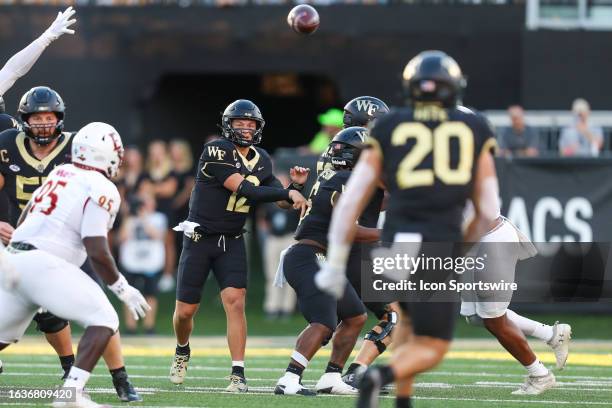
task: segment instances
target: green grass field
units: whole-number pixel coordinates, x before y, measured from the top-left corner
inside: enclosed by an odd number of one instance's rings
[[[557,374],[558,387],[539,396],[521,397],[509,394],[522,382],[524,370],[491,339],[457,340],[445,361],[436,371],[418,376],[415,394],[416,407],[549,407],[557,405],[572,407],[612,406],[612,343],[600,341],[577,341],[572,343],[572,351],[567,368]],[[273,396],[272,391],[277,379],[283,374],[294,337],[255,337],[249,339],[246,372],[251,392],[241,395],[225,394],[222,389],[229,383],[225,378],[229,373],[230,360],[223,337],[201,337],[192,340],[193,355],[186,382],[183,386],[174,386],[167,379],[173,348],[173,338],[159,337],[124,339],[124,349],[129,374],[146,401],[129,406],[163,407],[243,407],[256,408],[332,406],[336,408],[354,406],[354,398],[333,396],[301,397]],[[31,387],[35,388],[52,387],[60,384],[58,359],[40,337],[32,336],[3,352],[0,356],[4,363],[4,373],[0,375],[0,388]],[[127,406],[117,400],[106,368],[100,362],[88,384],[89,391],[95,401],[120,406]],[[305,372],[304,384],[312,388],[324,369],[329,351],[329,346],[322,350]],[[554,358],[545,346],[533,343],[540,357],[550,367]],[[21,407],[43,405],[40,403],[4,399],[0,399],[0,405]],[[381,407],[393,407],[393,396],[381,397]]]

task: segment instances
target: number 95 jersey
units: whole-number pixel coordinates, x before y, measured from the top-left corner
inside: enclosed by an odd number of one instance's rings
[[[87,255],[82,240],[86,237],[106,237],[115,220],[120,204],[120,195],[115,185],[98,171],[81,169],[71,164],[66,164],[57,167],[51,172],[42,186],[35,190],[30,201],[30,208],[24,221],[13,233],[11,242],[26,242],[63,259],[79,267],[84,263]]]
[[[471,196],[474,177],[481,152],[495,147],[494,133],[486,118],[464,107],[445,109],[430,104],[419,107],[397,109],[377,120],[370,133],[369,144],[381,153],[383,174],[390,196],[387,206],[386,220],[383,232],[383,241],[391,242],[396,233],[403,232],[422,233],[424,241],[441,241],[456,242],[461,241],[462,212],[467,199]]]

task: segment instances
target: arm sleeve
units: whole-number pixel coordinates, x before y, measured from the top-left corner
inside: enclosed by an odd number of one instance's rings
[[[111,216],[109,212],[90,200],[85,205],[81,227],[81,238],[102,236],[106,237],[108,233],[108,226],[110,222]]]
[[[246,197],[250,200],[257,202],[266,202],[289,201],[289,191],[281,187],[263,186],[256,186],[252,183],[246,180],[244,180],[240,185],[237,192],[238,194]]]
[[[12,87],[16,80],[25,75],[35,63],[52,40],[43,34],[18,53],[11,57],[0,71],[0,95],[2,95]]]

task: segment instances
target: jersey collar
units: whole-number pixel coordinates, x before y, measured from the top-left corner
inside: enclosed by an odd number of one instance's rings
[[[241,160],[244,165],[250,172],[254,169],[256,165],[259,160],[260,156],[259,152],[252,146],[250,146],[250,148],[249,153],[251,150],[254,154],[253,159],[249,160],[244,156],[235,148],[234,151],[241,159]]]
[[[16,137],[16,143],[19,153],[27,164],[41,173],[43,173],[47,167],[60,153],[69,142],[71,138],[71,134],[65,133],[63,138],[47,156],[41,160],[39,160],[28,152],[26,145],[26,137],[24,132],[20,132]]]

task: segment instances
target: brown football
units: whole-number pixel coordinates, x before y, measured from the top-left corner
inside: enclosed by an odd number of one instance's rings
[[[287,17],[287,21],[290,27],[296,32],[300,34],[312,34],[318,29],[320,22],[319,15],[315,8],[309,5],[303,4],[295,7],[290,11]]]

